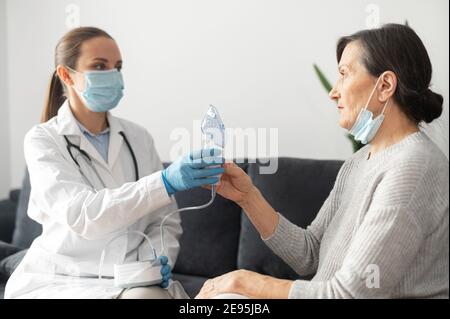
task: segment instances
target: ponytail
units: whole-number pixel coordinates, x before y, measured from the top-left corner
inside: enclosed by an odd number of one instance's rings
[[[44,109],[41,116],[41,123],[46,122],[55,116],[56,116],[59,109],[66,99],[64,95],[64,90],[61,82],[55,70],[49,84],[48,91],[45,104]]]

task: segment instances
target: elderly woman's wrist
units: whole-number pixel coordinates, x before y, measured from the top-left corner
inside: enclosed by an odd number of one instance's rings
[[[249,191],[244,201],[239,204],[249,218],[252,223],[256,228],[260,234],[262,238],[267,238],[271,236],[274,232],[278,224],[279,218],[277,213],[270,204],[266,201],[264,197],[259,190],[255,186],[251,191]]]
[[[237,202],[237,203],[241,208],[245,210],[250,207],[254,206],[260,199],[261,194],[256,186],[252,185],[251,189],[246,193],[241,201]]]
[[[291,288],[294,282],[294,281],[274,278],[275,281],[273,285],[274,289],[270,289],[268,290],[269,294],[266,298],[273,299],[288,299]]]

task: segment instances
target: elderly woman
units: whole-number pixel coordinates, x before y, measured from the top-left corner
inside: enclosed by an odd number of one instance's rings
[[[419,129],[422,122],[430,123],[441,115],[443,98],[429,89],[432,67],[425,47],[415,32],[407,26],[390,24],[377,29],[362,31],[339,40],[336,50],[340,77],[329,96],[338,103],[339,125],[348,130],[358,140],[367,145],[348,159],[341,168],[333,189],[311,225],[303,229],[291,223],[273,209],[243,171],[234,164],[227,164],[218,191],[222,196],[234,201],[241,206],[268,246],[300,275],[315,274],[312,280],[283,280],[244,270],[235,271],[207,281],[196,298],[209,298],[228,293],[250,298],[449,298],[449,162],[439,148]]]

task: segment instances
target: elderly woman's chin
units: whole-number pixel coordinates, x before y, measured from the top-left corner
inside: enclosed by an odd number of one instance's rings
[[[339,120],[339,126],[345,129],[349,129],[351,127],[350,122],[351,124],[351,120],[346,117],[342,115],[340,115]]]

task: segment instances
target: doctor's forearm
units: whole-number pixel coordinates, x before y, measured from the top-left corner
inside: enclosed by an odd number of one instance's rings
[[[239,204],[245,212],[254,226],[255,226],[258,231],[263,239],[271,236],[274,232],[278,224],[279,219],[278,215],[270,204],[266,200],[261,193],[255,186],[247,195],[244,201],[240,202]]]

